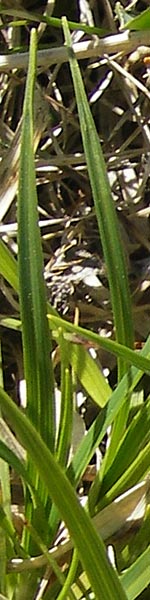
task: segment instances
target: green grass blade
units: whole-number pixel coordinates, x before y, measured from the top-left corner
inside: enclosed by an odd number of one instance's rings
[[[34,99],[36,68],[36,32],[33,28],[31,32],[31,38],[29,56],[29,62],[23,107],[19,175],[18,204],[18,260],[19,282],[19,293],[22,328],[24,371],[27,389],[27,405],[28,415],[43,438],[52,451],[54,451],[55,433],[54,416],[53,373],[51,359],[51,336],[48,329],[46,294],[43,272],[44,268],[38,218],[36,184],[34,157],[33,129],[34,119]],[[29,458],[28,467],[29,475],[40,499],[42,506],[49,512],[48,494],[44,485],[40,480],[36,467]],[[34,518],[34,509],[28,488],[26,488],[26,496],[25,500],[26,510],[26,517],[31,523]],[[28,551],[30,542],[32,547],[32,540],[30,540],[30,532],[26,531],[23,540],[24,548]]]
[[[131,303],[125,262],[115,209],[111,194],[105,163],[100,143],[93,118],[90,110],[83,83],[79,67],[71,46],[71,39],[66,18],[64,17],[62,21],[66,43],[68,48],[68,57],[73,81],[79,116],[82,139],[92,191],[99,230],[101,240],[106,263],[115,325],[117,341],[132,347],[133,341],[133,332]]]
[[[51,331],[54,338],[58,339],[58,330],[60,326],[63,330],[65,339],[74,343],[75,343],[77,339],[79,344],[83,344],[84,339],[86,344],[86,339],[90,343],[91,347],[99,348],[103,348],[116,356],[120,356],[124,358],[129,365],[131,364],[135,366],[143,372],[148,373],[150,372],[150,358],[148,358],[149,351],[147,343],[150,338],[148,338],[143,349],[140,351],[134,351],[125,346],[114,341],[100,336],[92,331],[83,328],[72,324],[53,313],[53,309],[51,313],[51,308],[48,304],[48,318]],[[2,319],[2,325],[6,327],[11,328],[15,330],[21,330],[21,321],[8,317]],[[80,367],[79,374],[80,374],[81,369]]]
[[[79,67],[72,48],[71,39],[66,17],[62,17],[62,22],[66,44],[68,48],[68,56],[74,87],[79,117],[83,145],[93,196],[99,232],[106,264],[109,284],[113,315],[117,341],[130,347],[133,347],[133,329],[131,300],[126,267],[124,254],[118,224],[114,203],[111,192],[105,162],[100,142],[92,115],[86,95]],[[111,438],[111,445],[115,453],[119,441],[125,428],[129,411],[130,399],[128,398],[114,424],[113,431]],[[126,364],[120,357],[118,360],[118,381],[126,371]]]
[[[18,275],[17,270],[17,262],[10,251],[7,247],[3,242],[4,241],[0,240],[0,272],[1,274],[8,282],[13,288],[17,293],[19,289]]]
[[[106,406],[102,410],[91,426],[76,452],[74,457],[68,469],[68,476],[76,486],[79,481],[96,448],[97,448],[106,433],[107,429],[113,422],[126,399],[127,394],[132,392],[142,377],[142,372],[137,370],[135,367],[131,367],[130,376],[130,381],[127,373],[113,392]],[[92,488],[93,496],[93,500],[91,504],[93,509],[97,501],[102,480],[102,465],[99,474],[99,478],[96,478]],[[150,350],[150,339],[149,337],[142,352],[148,354]]]
[[[0,8],[0,14],[10,15],[11,16],[22,19],[25,19],[30,22],[30,21],[40,23],[46,23],[48,26],[58,28],[60,29],[62,27],[62,23],[60,18],[54,17],[50,17],[47,15],[43,15],[35,13],[20,9],[16,9],[12,7],[7,8],[1,7]],[[79,29],[85,33],[93,35],[93,34],[101,36],[108,32],[107,31],[107,30],[103,28],[92,26],[90,26],[85,23],[80,23],[73,21],[68,21],[68,25],[70,30],[76,30],[78,31]],[[12,24],[13,26],[13,21]]]
[[[87,573],[93,590],[96,596],[97,600],[101,600],[103,595],[103,600],[125,600],[126,595],[119,581],[117,574],[110,565],[106,557],[105,548],[101,539],[97,534],[92,524],[91,520],[79,503],[72,487],[66,476],[38,433],[26,416],[22,414],[6,393],[1,388],[0,393],[0,403],[2,411],[6,417],[9,415],[9,419],[22,444],[27,450],[34,464],[35,464],[51,498],[57,506],[62,518],[66,523],[79,554],[83,567]]]
[[[20,301],[22,324],[25,375],[27,386],[28,408],[28,412],[33,421],[52,450],[54,446],[53,399],[53,379],[51,363],[49,356],[51,346],[46,313],[46,295],[43,277],[43,264],[40,234],[37,224],[38,219],[36,185],[33,148],[33,111],[34,91],[36,68],[36,32],[32,29],[31,36],[30,55],[23,111],[23,119],[21,141],[21,148],[19,178],[18,211],[18,257],[20,292]]]
[[[146,476],[149,471],[150,457],[150,441],[142,450],[135,459],[125,471],[120,478],[118,478],[115,484],[109,487],[109,489],[103,497],[99,501],[97,498],[97,511],[99,511],[106,506],[115,499],[118,495],[122,494],[136,484],[142,479]],[[100,490],[100,497],[101,495],[101,488]],[[90,503],[90,496],[89,498],[89,505]]]
[[[113,461],[107,470],[105,469],[104,475],[100,491],[101,497],[102,497],[106,494],[125,472],[129,467],[135,460],[137,456],[146,445],[150,438],[150,400],[149,400],[132,420],[121,442],[116,455]]]
[[[30,488],[31,486],[31,482],[29,477],[28,472],[25,466],[21,460],[15,454],[10,448],[8,448],[7,444],[0,440],[0,457],[12,467],[16,472],[24,481]]]
[[[52,330],[56,329],[56,333],[55,337],[58,337],[57,330],[60,326],[64,331],[65,337],[73,342],[76,341],[76,333],[79,339],[78,341],[82,343],[83,339],[87,340],[91,342],[91,346],[98,348],[100,347],[105,349],[106,351],[110,352],[118,357],[122,357],[126,363],[134,365],[138,368],[145,372],[150,372],[150,359],[146,357],[146,353],[142,351],[138,352],[131,349],[119,343],[100,336],[92,331],[85,329],[82,327],[73,324],[66,321],[60,317],[53,315],[48,314],[49,323]],[[69,333],[72,336],[68,336]]]
[[[150,8],[147,8],[147,9],[137,16],[133,18],[120,29],[128,29],[134,31],[150,30]]]
[[[69,365],[69,360],[68,345],[62,334],[61,329],[59,332],[60,356],[61,382],[61,397],[60,418],[58,434],[57,439],[57,446],[56,453],[58,462],[63,466],[66,464],[69,453],[70,446],[71,442],[71,438],[73,418],[73,397],[72,380],[72,376]],[[56,400],[56,415],[57,413],[57,398]]]
[[[77,570],[78,564],[79,559],[77,550],[75,548],[73,555],[71,565],[65,581],[61,591],[60,592],[57,598],[57,600],[66,600],[67,597],[68,599],[68,594],[71,587],[75,579],[76,574]],[[76,598],[76,596],[73,597]]]
[[[135,600],[141,593],[145,589],[146,589],[150,582],[150,545],[148,547],[132,566],[128,568],[126,572],[120,577],[122,584],[127,595],[128,600]]]

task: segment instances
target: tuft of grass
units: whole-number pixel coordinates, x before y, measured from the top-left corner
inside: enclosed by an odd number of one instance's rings
[[[0,269],[3,277],[19,299],[20,313],[9,316],[1,315],[1,327],[13,329],[21,336],[26,390],[26,406],[20,409],[5,390],[1,379],[0,394],[0,459],[1,499],[0,513],[1,553],[0,594],[10,600],[14,598],[55,600],[88,598],[114,600],[127,599],[134,600],[150,583],[148,566],[149,554],[149,479],[150,439],[149,435],[150,401],[134,403],[136,389],[140,384],[144,373],[149,375],[150,365],[150,341],[149,336],[143,349],[137,353],[133,348],[132,302],[125,257],[118,222],[118,217],[108,177],[104,155],[86,94],[82,75],[73,50],[69,30],[78,28],[79,24],[62,19],[35,16],[35,20],[50,26],[63,26],[78,113],[79,124],[69,110],[62,106],[59,95],[59,103],[52,103],[50,119],[56,123],[59,109],[63,123],[65,145],[65,119],[73,120],[75,131],[81,131],[84,155],[91,188],[98,227],[98,244],[102,246],[110,294],[112,327],[115,339],[110,339],[77,323],[68,321],[48,302],[45,281],[43,275],[48,238],[40,233],[34,153],[34,132],[36,108],[37,74],[37,31],[31,27],[29,60],[24,97],[21,127],[17,217],[17,261],[15,257],[15,245],[0,243]],[[81,440],[78,435],[78,447],[72,457],[72,441],[79,383],[99,409],[98,414]],[[78,488],[102,440],[110,428],[110,442],[105,451],[105,456],[87,493],[87,501],[84,509],[78,493]],[[92,346],[96,351],[101,348],[118,359],[118,379],[115,389],[107,382],[101,369],[89,352]],[[21,527],[17,529],[18,524],[10,494],[9,468],[19,476],[23,506],[18,509]],[[107,557],[107,548],[111,543],[118,558],[115,570]],[[57,544],[57,534],[63,521],[68,530],[64,544]],[[54,226],[59,227],[64,240],[68,226],[64,214]],[[56,253],[56,262],[64,268],[65,243]],[[23,19],[23,26],[34,16],[23,10],[18,12],[18,17]],[[87,34],[97,34],[99,29],[84,25],[80,28]],[[136,534],[133,529],[129,530],[127,524],[132,517],[139,528]],[[80,239],[82,235],[81,223],[77,220],[73,227]],[[73,267],[80,265],[80,255],[76,255]],[[4,12],[16,18],[15,8]],[[62,159],[56,139],[55,146],[58,159]],[[47,149],[44,145],[43,155],[46,161]],[[21,24],[13,22],[14,31]],[[74,233],[69,228],[69,242]],[[109,301],[102,296],[102,304]],[[39,148],[39,164],[41,156]]]

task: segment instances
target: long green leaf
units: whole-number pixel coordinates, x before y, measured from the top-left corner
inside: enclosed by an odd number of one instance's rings
[[[133,328],[131,300],[126,267],[125,260],[114,203],[111,192],[105,162],[100,142],[86,95],[78,63],[72,48],[71,38],[66,18],[62,17],[62,22],[66,44],[68,48],[68,56],[74,87],[78,110],[82,139],[92,191],[100,237],[107,269],[111,300],[117,341],[130,347],[133,347]],[[125,430],[130,404],[128,397],[127,400],[118,416],[113,428],[111,439],[111,449],[115,452],[123,431]],[[126,371],[126,364],[120,357],[118,360],[118,381]]]
[[[4,7],[0,7],[0,14],[9,15],[17,18],[17,21],[20,17],[20,19],[24,19],[29,21],[40,23],[46,23],[48,26],[57,28],[61,28],[62,26],[61,19],[56,17],[52,17],[45,14],[45,15],[38,14],[34,12],[34,13],[24,10],[18,8],[16,9],[10,6],[9,8]],[[80,30],[88,34],[96,34],[100,36],[106,33],[106,29],[98,27],[92,26],[90,26],[85,23],[80,23]],[[68,25],[71,31],[72,30],[79,30],[79,23],[74,21],[68,21]]]
[[[3,389],[0,389],[0,403],[2,412],[5,416],[9,415],[9,419],[11,424],[23,445],[27,450],[37,468],[40,475],[51,497],[57,506],[62,518],[67,525],[71,536],[78,550],[83,567],[87,573],[97,600],[101,600],[102,596],[104,600],[125,600],[126,595],[119,581],[117,574],[110,565],[106,557],[105,548],[101,539],[96,532],[89,517],[79,503],[72,487],[66,476],[48,448],[30,421],[22,414]]]
[[[34,98],[36,67],[36,53],[37,49],[36,30],[32,28],[29,57],[29,62],[23,107],[19,175],[18,204],[18,260],[19,282],[19,293],[22,328],[24,371],[27,389],[27,405],[28,415],[49,447],[54,451],[55,433],[53,383],[53,372],[51,360],[51,337],[48,326],[45,283],[43,277],[44,268],[38,218],[36,183],[34,159],[34,113]],[[45,487],[39,478],[35,463],[33,464],[29,456],[28,468],[29,475],[41,501],[49,513],[48,495]],[[26,492],[26,517],[31,523],[34,518],[34,509],[29,492],[27,487]],[[23,541],[24,547],[28,552],[30,541],[30,532],[26,529]]]
[[[128,600],[135,600],[140,594],[144,589],[146,589],[150,582],[150,545],[129,569],[122,575],[120,579],[125,590],[127,595]]]
[[[68,55],[73,81],[79,116],[83,144],[87,165],[93,196],[99,231],[106,263],[113,311],[117,340],[132,347],[133,341],[133,328],[132,321],[131,302],[124,256],[118,226],[114,204],[111,194],[105,163],[99,139],[86,95],[79,67],[71,45],[71,39],[66,18],[64,17],[62,21],[66,43],[68,48]]]
[[[119,479],[123,474],[126,475],[126,471],[130,465],[132,465],[136,458],[149,441],[150,439],[150,399],[143,406],[136,416],[132,420],[121,442],[116,455],[114,459],[108,469],[104,469],[104,474],[100,491],[101,497],[103,497],[106,492],[112,488],[112,487]]]
[[[72,342],[76,341],[76,335],[77,333],[79,343],[83,341],[83,339],[87,340],[97,348],[101,347],[115,355],[122,357],[127,364],[131,364],[142,370],[144,372],[150,372],[150,359],[145,357],[147,356],[142,351],[138,352],[131,349],[117,342],[110,340],[99,335],[94,332],[73,324],[61,318],[51,314],[48,314],[48,317],[51,329],[56,329],[56,333],[59,326],[66,332],[70,333],[72,335],[68,337],[69,341],[72,340]],[[57,339],[57,332],[56,337]],[[66,338],[67,340],[67,333]]]
[[[150,8],[148,8],[140,14],[133,18],[124,25],[121,29],[128,29],[134,31],[150,30]]]
[[[140,351],[134,351],[127,347],[112,340],[103,337],[94,332],[79,326],[77,326],[63,319],[55,313],[51,312],[51,308],[48,304],[48,318],[53,337],[58,338],[57,330],[61,327],[64,331],[64,337],[69,341],[76,342],[77,338],[80,345],[85,339],[85,346],[86,344],[86,339],[90,343],[91,347],[102,348],[116,356],[120,356],[124,358],[129,365],[131,364],[135,366],[139,369],[144,373],[150,373],[150,358],[148,358],[149,350],[144,351],[149,347],[145,344],[144,348]],[[21,321],[9,317],[2,320],[2,325],[11,328],[15,330],[21,330]],[[70,357],[70,362],[72,360]]]
[[[20,294],[20,306],[21,310],[25,376],[27,385],[28,407],[28,413],[46,441],[52,449],[54,444],[53,419],[53,380],[51,363],[49,356],[51,345],[46,314],[46,296],[43,278],[43,262],[39,229],[37,225],[38,219],[36,185],[33,146],[33,109],[34,91],[36,67],[36,32],[32,29],[31,38],[29,65],[23,109],[23,119],[21,141],[21,148],[19,178],[18,211],[18,255]]]

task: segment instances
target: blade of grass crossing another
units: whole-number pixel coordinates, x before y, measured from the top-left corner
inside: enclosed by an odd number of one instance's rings
[[[106,406],[102,410],[91,426],[81,442],[68,468],[68,475],[74,485],[76,486],[80,480],[85,469],[92,457],[95,450],[101,442],[107,430],[115,419],[126,400],[126,396],[129,392],[129,388],[128,373],[122,378],[121,381],[113,392]],[[101,468],[97,474],[97,475],[90,490],[90,507],[92,512],[94,512],[94,508],[97,503],[99,497],[101,485],[103,480],[103,474],[102,472],[103,462]],[[141,378],[142,372],[137,370],[135,367],[131,367],[131,385],[130,392],[132,392],[140,380]],[[150,347],[150,336],[141,352],[145,355],[149,353]],[[127,459],[127,464],[124,463],[124,471],[128,465],[128,456]]]
[[[37,431],[29,419],[21,413],[19,409],[11,400],[4,390],[0,388],[0,406],[5,417],[9,416],[10,423],[23,446],[25,447],[37,469],[42,480],[50,496],[57,507],[62,518],[65,522],[75,545],[79,553],[79,558],[81,561],[84,569],[87,573],[92,589],[95,594],[97,600],[113,600],[126,600],[127,597],[120,582],[117,574],[111,566],[107,558],[104,544],[92,524],[91,519],[80,504],[72,487],[61,467],[57,462]]]
[[[85,91],[79,67],[71,45],[71,39],[66,18],[63,16],[62,21],[66,43],[68,48],[68,57],[73,81],[77,104],[83,143],[88,170],[94,201],[100,236],[102,243],[104,255],[106,261],[111,297],[117,340],[129,346],[133,346],[133,330],[131,304],[125,261],[118,226],[114,204],[112,200],[110,188],[104,159],[100,143],[88,102]]]
[[[127,594],[128,600],[135,600],[143,590],[147,588],[150,583],[150,546],[143,552],[143,553],[125,572],[121,575],[120,579],[125,590]]]
[[[100,236],[103,248],[104,256],[106,262],[115,327],[117,341],[130,347],[133,347],[133,327],[132,318],[131,301],[124,254],[121,241],[116,213],[112,197],[104,158],[94,121],[92,116],[86,95],[80,71],[79,66],[72,48],[70,34],[66,17],[62,17],[62,23],[66,44],[68,48],[68,56],[74,87],[77,104],[80,123],[83,144],[87,165],[93,196]],[[117,419],[112,439],[113,447],[113,452],[115,452],[118,443],[125,428],[129,409],[129,397]],[[126,370],[126,364],[120,357],[118,360],[118,380],[122,377]]]
[[[139,458],[141,452],[146,446],[150,439],[150,399],[149,399],[132,419],[131,423],[126,431],[126,433],[121,441],[116,455],[114,460],[109,467],[107,471],[105,469],[105,474],[102,478],[102,483],[100,493],[101,498],[110,490],[115,483],[119,481],[120,477],[124,476],[125,479],[126,477],[128,469],[132,464],[132,469],[135,460]],[[136,476],[138,482],[138,473],[136,468]],[[143,474],[144,472],[144,463],[143,465]],[[134,482],[134,473],[133,475],[133,484]]]
[[[143,349],[139,352],[140,351],[135,351],[125,346],[107,338],[103,337],[96,333],[92,331],[79,326],[73,324],[63,318],[50,314],[48,314],[49,324],[50,322],[50,327],[53,331],[53,336],[57,339],[58,335],[57,330],[61,326],[64,331],[64,336],[73,342],[77,339],[74,334],[78,336],[79,340],[82,344],[83,339],[87,340],[91,342],[91,346],[98,348],[100,347],[111,353],[115,354],[116,356],[124,358],[127,364],[131,364],[142,370],[144,372],[150,372],[150,358],[147,358],[147,354],[149,354],[149,350],[147,353],[147,343],[150,338],[148,338]]]

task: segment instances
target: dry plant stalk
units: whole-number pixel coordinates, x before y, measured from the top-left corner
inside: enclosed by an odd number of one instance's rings
[[[128,54],[132,52],[141,46],[149,46],[150,40],[149,31],[139,31],[130,33],[129,31],[114,35],[107,36],[101,39],[97,38],[93,40],[88,40],[72,44],[75,55],[78,60],[95,57],[102,57],[106,54],[109,55],[117,53]],[[47,68],[55,64],[61,64],[68,61],[68,49],[64,46],[47,49],[42,49],[37,52],[37,66]],[[19,69],[21,68],[26,69],[28,65],[29,53],[27,52],[17,52],[13,54],[0,54],[0,72],[7,72],[13,69]]]

